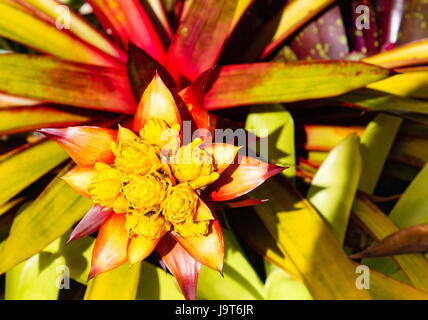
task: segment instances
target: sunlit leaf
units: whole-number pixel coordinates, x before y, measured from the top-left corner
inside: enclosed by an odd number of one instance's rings
[[[235,13],[232,24],[230,30],[231,31],[233,30],[235,26],[239,23],[240,20],[244,15],[247,9],[252,5],[255,0],[238,0],[238,2],[236,8]]]
[[[428,62],[428,39],[425,38],[420,40],[412,42],[408,44],[397,47],[391,50],[382,52],[372,56],[364,59],[363,61],[372,64],[390,68],[421,64]]]
[[[0,107],[4,107],[23,106],[30,106],[40,104],[41,102],[36,100],[30,99],[14,96],[8,95],[1,93],[0,94]]]
[[[253,130],[255,134],[262,139],[265,139],[264,143],[261,141],[258,148],[256,143],[249,146],[254,150],[258,150],[263,157],[263,152],[268,152],[270,162],[288,168],[282,172],[293,181],[295,174],[295,156],[294,133],[294,122],[292,116],[285,108],[280,105],[267,105],[252,108],[246,120],[245,129],[249,131]],[[267,143],[267,149],[262,149],[261,145],[266,146]]]
[[[44,141],[33,145],[29,145],[23,148],[20,148],[17,152],[5,157],[0,160],[0,175],[2,178],[0,184],[0,204],[3,204],[39,178],[62,162],[67,158],[67,154],[57,145],[51,141]]]
[[[0,253],[0,273],[3,273],[20,262],[39,252],[50,243],[62,235],[88,211],[91,206],[91,201],[81,196],[73,190],[63,181],[59,179],[54,179],[39,197],[14,220],[9,236],[3,244]],[[68,167],[59,173],[58,177],[62,176],[70,168]],[[53,156],[47,150],[46,154]],[[15,173],[14,178],[19,175]]]
[[[229,220],[234,217],[239,228],[236,230],[253,249],[267,260],[283,270],[295,280],[302,281],[302,278],[298,271],[289,257],[285,257],[277,245],[271,234],[267,230],[264,226],[260,225],[261,221],[246,213],[246,219],[242,219],[235,215],[228,215]],[[415,288],[409,285],[387,276],[370,268],[370,293],[374,299],[385,300],[398,300],[411,299],[424,300],[428,299],[428,293]],[[355,268],[361,263],[354,263]],[[257,233],[257,238],[253,236]]]
[[[288,102],[327,97],[338,95],[384,78],[390,74],[388,70],[360,63],[340,61],[336,62],[306,62],[284,63],[261,63],[234,65],[222,67],[218,78],[208,92],[205,101],[205,106],[209,109],[218,109],[249,104]]]
[[[73,63],[51,57],[19,54],[2,54],[0,58],[0,92],[30,98],[87,108],[91,108],[126,113],[132,113],[136,106],[128,82],[126,70],[100,67]]]
[[[428,70],[420,70],[422,71],[407,72],[395,75],[386,79],[370,84],[367,87],[372,89],[381,91],[395,95],[407,97],[420,98],[428,98],[427,90],[428,88]]]
[[[138,290],[137,299],[140,300],[184,300],[183,296],[175,279],[172,275],[166,272],[166,271],[147,262],[143,261],[142,263],[141,274],[140,286]]]
[[[33,15],[28,11],[19,6],[14,6],[7,3],[9,2],[0,1],[0,35],[22,43],[67,60],[97,65],[110,66],[116,66],[120,63],[117,60],[84,42],[79,40],[68,32],[57,29],[55,25],[42,20]]]
[[[378,114],[367,126],[361,139],[361,152],[363,169],[360,181],[358,186],[359,190],[370,194],[373,193],[383,168],[385,162],[396,136],[402,122],[400,118],[384,114]]]
[[[347,137],[332,150],[317,172],[313,180],[307,196],[308,201],[314,206],[327,222],[333,233],[340,244],[342,244],[344,240],[353,201],[357,190],[362,168],[362,162],[359,147],[359,138],[352,134]]]
[[[137,292],[140,276],[141,263],[130,265],[128,262],[113,270],[99,275],[93,279],[89,281],[84,298],[86,300],[133,300],[137,297]]]
[[[40,252],[32,257],[9,270],[6,274],[5,299],[8,300],[55,300],[58,298],[59,288],[61,277],[61,273],[56,270],[61,271],[60,267],[65,265],[65,258],[46,252]]]
[[[406,190],[392,210],[389,216],[390,218],[398,227],[403,228],[424,223],[428,223],[428,213],[426,209],[428,205],[428,164],[426,164],[418,174]]]
[[[311,295],[303,283],[292,279],[282,270],[278,268],[274,268],[267,277],[265,284],[265,299],[270,300],[312,300]]]
[[[355,285],[355,268],[351,262],[346,256],[333,234],[313,207],[305,200],[290,186],[286,183],[280,183],[274,180],[269,180],[260,188],[253,192],[255,196],[269,198],[268,202],[255,207],[256,211],[271,235],[277,242],[279,247],[293,262],[301,274],[307,287],[314,299],[371,299],[370,293],[364,290],[358,290]],[[321,267],[328,265],[328,269]]]
[[[347,136],[353,133],[361,137],[364,129],[362,127],[352,126],[342,126],[320,125],[305,125],[304,128],[306,134],[305,145],[305,150],[314,151],[329,151]]]
[[[43,127],[68,126],[77,124],[89,120],[89,118],[84,116],[63,111],[47,106],[32,106],[29,107],[0,108],[0,134],[9,134],[29,131]]]
[[[271,22],[273,25],[277,25],[275,33],[272,38],[272,41],[265,49],[262,56],[265,57],[271,53],[278,45],[302,26],[322,10],[335,1],[331,0],[295,0],[297,1],[288,2],[280,14],[279,22],[278,23],[277,18]]]
[[[261,281],[251,266],[242,253],[242,250],[230,232],[223,230],[225,241],[225,261],[223,271],[224,278],[217,272],[209,268],[203,267],[199,276],[198,291],[197,295],[198,299],[207,299],[211,300],[216,299],[234,300],[239,299],[263,299],[263,286]]]
[[[68,15],[67,17],[67,21],[70,25],[69,31],[80,38],[110,55],[124,61],[125,57],[124,53],[117,47],[113,44],[105,37],[78,15],[70,9],[66,11]],[[61,13],[65,14],[65,8],[60,6],[56,0],[25,0],[28,4],[33,6],[42,12],[46,14],[56,22],[61,17]]]
[[[338,101],[350,106],[355,106],[374,111],[396,111],[410,113],[414,112],[415,113],[428,114],[428,103],[424,101],[399,96],[380,91],[364,88],[335,97],[334,100]]]

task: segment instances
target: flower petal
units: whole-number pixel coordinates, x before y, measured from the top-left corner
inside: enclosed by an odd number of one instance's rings
[[[69,242],[73,241],[89,235],[98,230],[104,222],[109,216],[112,212],[112,210],[101,206],[96,204],[89,210],[83,218],[74,229],[69,238],[68,241]]]
[[[235,146],[231,144],[223,143],[214,143],[212,144],[208,144],[203,147],[204,150],[208,152],[213,156],[216,168],[218,173],[221,174],[229,165],[234,163],[234,160],[238,152],[241,147]]]
[[[175,241],[172,235],[166,234],[159,243],[157,247],[157,250],[162,259],[163,264],[165,264],[170,272],[174,275],[181,289],[184,296],[187,300],[194,300],[196,297],[197,281],[201,265],[201,264],[188,254],[180,244]]]
[[[192,257],[201,263],[213,269],[221,272],[223,267],[224,253],[224,245],[223,238],[220,225],[218,220],[213,220],[211,224],[209,233],[205,236],[185,238],[177,235],[173,235],[174,237]]]
[[[242,156],[238,164],[230,165],[222,174],[219,179],[212,184],[206,191],[213,201],[224,201],[234,199],[246,194],[256,188],[266,180],[284,170],[285,168],[270,164],[250,157]]]
[[[62,178],[65,182],[78,192],[87,197],[90,198],[88,190],[89,186],[91,183],[93,178],[97,173],[95,169],[87,167],[81,167],[77,166],[64,175]]]
[[[197,206],[196,211],[194,218],[195,221],[210,220],[214,220],[214,217],[211,210],[207,204],[201,199],[199,197]]]
[[[133,237],[129,242],[127,250],[128,254],[128,259],[131,264],[133,264],[141,261],[151,254],[160,240],[160,238],[153,240],[148,239],[143,237]]]
[[[109,271],[117,267],[127,261],[128,232],[125,227],[125,222],[126,218],[124,214],[120,214],[112,213],[103,224],[97,237],[92,255],[92,259],[91,268],[88,279],[91,279],[97,275],[104,272]]]
[[[111,143],[116,140],[117,131],[105,128],[86,126],[75,126],[77,127],[40,129],[39,131],[50,138],[54,140],[61,145],[75,162],[80,166],[92,166],[97,162],[112,163],[114,160],[114,156],[111,150]]]
[[[139,132],[144,126],[144,125],[149,118],[162,119],[170,126],[177,124],[181,125],[181,117],[173,96],[173,95],[157,73],[144,92],[135,114],[133,128],[135,132]]]

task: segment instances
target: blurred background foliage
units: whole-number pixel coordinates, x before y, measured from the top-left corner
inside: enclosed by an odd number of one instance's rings
[[[428,121],[428,68],[428,2],[421,0],[357,0],[347,1],[297,0],[291,1],[241,0],[237,8],[243,12],[236,21],[217,62],[219,66],[260,61],[285,62],[327,60],[360,60],[392,69],[395,74],[348,93],[317,97],[309,93],[319,90],[315,83],[323,83],[332,88],[354,80],[346,71],[339,83],[321,72],[308,73],[312,83],[301,84],[308,98],[286,101],[267,98],[256,103],[237,103],[238,108],[215,108],[217,102],[209,95],[207,105],[214,115],[245,127],[261,139],[251,140],[251,147],[257,151],[263,138],[269,140],[269,162],[288,167],[282,177],[272,179],[251,194],[256,198],[270,200],[255,207],[222,210],[221,220],[224,230],[226,256],[223,276],[203,266],[198,283],[197,299],[428,299],[428,263],[424,254],[428,246],[419,246],[414,254],[394,255],[393,248],[386,248],[381,257],[362,258],[361,263],[370,266],[370,290],[356,290],[357,264],[348,256],[404,228],[428,223]],[[161,267],[155,254],[140,264],[123,266],[86,283],[94,237],[88,237],[66,244],[70,230],[91,206],[90,202],[73,191],[59,178],[70,166],[67,156],[54,142],[42,140],[33,130],[48,124],[60,126],[117,119],[116,113],[75,108],[66,103],[62,106],[38,105],[23,96],[12,108],[0,93],[0,270],[1,298],[9,299],[183,299],[175,279]],[[178,27],[177,11],[182,10],[183,0],[143,1],[144,6],[152,6],[153,12],[161,3],[173,31]],[[2,53],[37,53],[35,49],[12,40],[0,23],[0,49]],[[102,32],[103,28],[84,0],[63,0]],[[354,23],[358,16],[355,10],[360,4],[370,8],[370,29],[357,30]],[[70,290],[59,290],[56,286],[64,264],[70,269]],[[284,89],[273,82],[265,86],[266,95]],[[262,129],[269,129],[268,135],[261,136]],[[290,80],[299,76],[297,68]],[[335,69],[334,73],[341,77],[341,69]],[[403,245],[411,235],[400,239]],[[186,0],[183,7],[190,6],[191,0]],[[1,0],[2,5],[15,1]]]

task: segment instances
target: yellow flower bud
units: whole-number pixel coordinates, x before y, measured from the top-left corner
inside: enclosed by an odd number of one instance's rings
[[[106,164],[102,163],[96,163],[95,168],[97,171],[97,173],[92,180],[90,185],[88,191],[91,196],[93,201],[98,204],[105,207],[112,207],[114,203],[120,194],[122,187],[122,182],[124,177],[120,171]]]
[[[175,126],[171,129],[164,120],[158,119],[150,119],[144,126],[144,128],[140,131],[140,135],[146,143],[150,144],[159,148],[159,150],[164,149],[164,153],[168,154],[179,147],[179,136],[180,126]]]
[[[128,201],[124,196],[123,194],[122,194],[117,197],[117,199],[113,202],[112,207],[112,209],[117,213],[125,213],[128,209]]]
[[[180,147],[178,151],[175,155],[171,157],[171,167],[173,172],[175,176],[179,182],[186,182],[193,181],[201,177],[205,177],[209,176],[214,171],[213,160],[212,156],[203,150],[199,148],[200,140],[195,141],[190,144]],[[205,183],[211,183],[213,179],[209,178]],[[197,183],[198,187],[201,187],[201,183]],[[215,176],[214,180],[219,176]]]
[[[158,205],[163,201],[166,196],[167,191],[169,183],[165,179],[161,179],[158,175],[154,175],[150,174],[143,176],[134,174],[129,177],[129,181],[123,188],[123,192],[130,205],[136,209],[143,210],[154,207]]]
[[[152,240],[160,238],[164,233],[169,230],[169,224],[166,222],[164,217],[157,212],[151,211],[144,213],[136,210],[131,212],[127,213],[125,226],[130,236],[135,235],[142,236]]]
[[[184,222],[176,224],[174,224],[174,232],[178,233],[181,236],[186,238],[191,237],[196,237],[205,235],[208,233],[210,221],[195,221],[190,217],[191,218],[187,218]]]
[[[159,164],[160,160],[156,153],[156,151],[154,147],[144,142],[138,141],[127,140],[116,145],[113,151],[116,156],[115,163],[118,169],[119,169],[126,173],[141,174],[146,174],[150,171],[152,167]]]
[[[195,211],[198,199],[197,194],[186,184],[182,184],[170,188],[168,194],[168,195],[162,204],[163,212],[166,219],[173,224],[177,223],[184,222],[188,217],[193,218]]]

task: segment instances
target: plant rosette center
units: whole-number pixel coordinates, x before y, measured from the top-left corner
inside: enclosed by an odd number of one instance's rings
[[[196,212],[200,201],[199,196],[206,186],[218,179],[219,173],[215,171],[213,156],[201,148],[202,140],[196,139],[187,145],[180,146],[179,132],[181,128],[177,125],[170,128],[165,121],[157,119],[151,119],[144,126],[138,136],[126,128],[120,127],[118,132],[117,141],[112,143],[112,150],[115,157],[114,163],[110,164],[99,162],[95,164],[96,175],[92,178],[88,191],[93,201],[98,204],[111,209],[117,214],[126,214],[126,229],[130,237],[143,237],[150,240],[160,239],[168,230],[182,237],[196,237],[206,235],[209,229],[210,219],[198,219]]]

